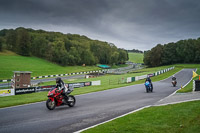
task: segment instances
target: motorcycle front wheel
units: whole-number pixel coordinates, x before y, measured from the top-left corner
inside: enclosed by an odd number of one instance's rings
[[[149,90],[149,89],[146,85],[146,91],[148,94]]]
[[[73,107],[75,105],[76,101],[75,97],[71,95],[69,95],[68,98],[68,105],[69,107]]]
[[[53,101],[50,99],[49,98],[46,102],[46,107],[50,110],[51,110],[55,109],[56,105],[55,101]]]

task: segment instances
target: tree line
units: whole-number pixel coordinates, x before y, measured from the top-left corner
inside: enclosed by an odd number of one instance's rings
[[[128,54],[126,50],[117,48],[114,44],[97,40],[92,40],[85,36],[81,36],[77,34],[63,34],[59,32],[49,32],[42,30],[38,30],[28,29],[21,27],[14,29],[4,29],[0,31],[0,51],[6,49],[15,52],[20,55],[25,56],[34,56],[45,59],[49,61],[54,62],[63,66],[70,65],[80,65],[84,64],[88,65],[103,64],[108,64],[112,65],[114,64],[123,63],[128,60]]]
[[[151,49],[152,50],[146,51],[144,53],[144,58],[143,60],[145,65],[152,67],[164,65],[168,65],[178,63],[200,63],[200,38],[196,39],[181,40],[175,43],[173,42],[166,44],[163,45],[159,44]]]

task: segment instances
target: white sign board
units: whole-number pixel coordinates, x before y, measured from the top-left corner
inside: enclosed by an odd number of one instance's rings
[[[93,86],[94,85],[101,85],[101,80],[97,80],[99,81],[92,81],[91,85]]]

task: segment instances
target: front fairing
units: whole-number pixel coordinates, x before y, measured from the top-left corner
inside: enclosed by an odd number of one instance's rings
[[[145,83],[145,86],[149,86],[150,84],[147,80]]]
[[[56,93],[57,88],[54,88],[49,91],[47,96],[50,97],[51,97],[55,96],[57,92]]]

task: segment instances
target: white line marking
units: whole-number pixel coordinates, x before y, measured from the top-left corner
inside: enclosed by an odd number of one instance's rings
[[[180,101],[176,102],[167,103],[163,104],[153,105],[151,106],[163,106],[168,105],[181,103],[193,101],[197,101],[200,100],[200,98],[196,98],[198,99],[193,99]]]
[[[75,132],[73,133],[80,133],[91,128],[93,128],[99,125],[112,121],[118,118],[120,118],[132,113],[139,111],[146,108],[150,107],[152,105],[147,105],[149,106],[145,106],[141,108],[135,110],[122,115],[111,119],[103,122],[89,127]]]

